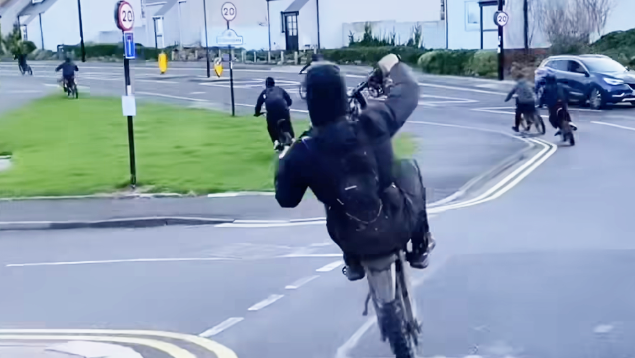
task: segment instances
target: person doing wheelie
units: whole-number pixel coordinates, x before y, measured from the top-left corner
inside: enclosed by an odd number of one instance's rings
[[[70,85],[74,83],[75,73],[80,70],[77,65],[68,57],[66,57],[64,62],[58,66],[55,70],[56,73],[62,70],[62,80],[66,90]]]
[[[548,73],[545,77],[545,84],[543,94],[540,102],[547,106],[549,113],[549,120],[551,124],[557,131],[554,136],[557,136],[561,134],[561,118],[570,118],[568,107],[569,93],[562,85],[557,83],[557,79],[553,73]],[[577,130],[577,127],[572,122],[568,122],[573,130]],[[558,115],[558,110],[561,109],[565,112],[560,118]]]
[[[427,219],[425,191],[418,164],[413,160],[397,160],[394,156],[392,139],[417,107],[419,98],[419,86],[410,68],[393,53],[379,61],[375,76],[391,79],[393,87],[385,101],[370,104],[354,118],[350,116],[346,82],[336,65],[326,62],[312,65],[306,76],[308,110],[312,127],[300,137],[279,160],[275,178],[275,195],[280,207],[293,208],[301,202],[308,187],[324,205],[326,212],[326,224],[329,235],[344,253],[345,273],[349,280],[354,281],[365,277],[362,259],[386,255],[403,250],[410,240],[414,249],[407,257],[412,267],[423,269],[428,265],[428,253],[434,245]]]
[[[526,79],[522,72],[517,75],[517,83],[509,93],[504,102],[508,102],[516,93],[516,101],[515,122],[512,128],[515,132],[519,132],[519,128],[523,115],[526,119],[530,115],[533,119],[533,116],[539,115],[536,106],[536,99],[532,87]]]
[[[285,143],[279,143],[283,133],[288,133],[293,138],[295,137],[290,117],[290,107],[292,104],[292,100],[288,93],[283,88],[276,86],[274,78],[268,77],[266,80],[266,87],[259,96],[256,104],[254,117],[260,116],[263,103],[266,107],[266,119],[268,132],[275,150]]]

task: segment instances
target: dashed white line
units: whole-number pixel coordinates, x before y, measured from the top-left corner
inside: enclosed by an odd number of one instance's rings
[[[331,271],[340,266],[343,265],[344,262],[341,260],[339,260],[326,265],[316,270],[316,272],[327,272]]]
[[[244,320],[244,318],[242,317],[232,317],[211,328],[198,335],[201,337],[208,338],[218,334],[222,332],[236,324]]]
[[[591,121],[591,123],[603,125],[614,127],[627,130],[634,131],[635,131],[635,128],[631,127],[623,126],[615,124],[603,122],[595,121]]]
[[[284,295],[274,294],[275,295],[271,295],[266,299],[257,303],[249,308],[248,307],[248,311],[257,311],[262,309],[272,304],[280,299],[284,297]]]
[[[315,276],[311,276],[303,278],[289,285],[285,286],[285,289],[289,290],[293,290],[297,289],[310,282],[318,278],[320,276],[316,275],[313,275]]]

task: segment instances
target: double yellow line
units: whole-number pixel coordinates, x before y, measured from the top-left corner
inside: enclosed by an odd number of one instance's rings
[[[205,338],[179,333],[159,331],[139,330],[81,329],[0,329],[0,341],[17,341],[21,340],[30,341],[87,341],[112,342],[145,346],[165,353],[175,358],[197,358],[194,354],[174,344],[163,341],[158,339],[169,339],[195,345],[213,354],[218,358],[237,358],[236,354],[230,349],[220,344]],[[154,339],[139,337],[153,337]]]

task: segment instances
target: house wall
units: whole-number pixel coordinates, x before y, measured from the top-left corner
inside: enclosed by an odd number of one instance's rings
[[[2,5],[6,7],[2,13],[2,17],[0,19],[0,27],[1,35],[5,36],[13,30],[13,26],[16,21],[18,13],[22,11],[30,2],[32,0],[9,0]]]

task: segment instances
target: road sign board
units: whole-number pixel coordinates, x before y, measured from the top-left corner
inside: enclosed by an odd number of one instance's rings
[[[233,21],[235,18],[237,13],[236,8],[234,4],[230,2],[225,2],[222,6],[221,8],[221,12],[224,19],[229,22],[229,21]]]
[[[496,11],[494,15],[494,23],[498,26],[502,27],[506,26],[509,20],[509,16],[506,12],[502,11]]]
[[[221,35],[216,37],[217,43],[217,45],[222,46],[239,46],[243,44],[243,37],[238,35],[235,31],[231,29],[228,29],[222,32]]]
[[[119,29],[125,32],[133,30],[134,24],[134,12],[132,6],[126,1],[120,1],[116,3],[115,12],[115,21]]]
[[[134,37],[132,32],[125,32],[124,35],[124,42],[125,58],[128,59],[135,59],[136,55],[136,51],[135,46]]]

